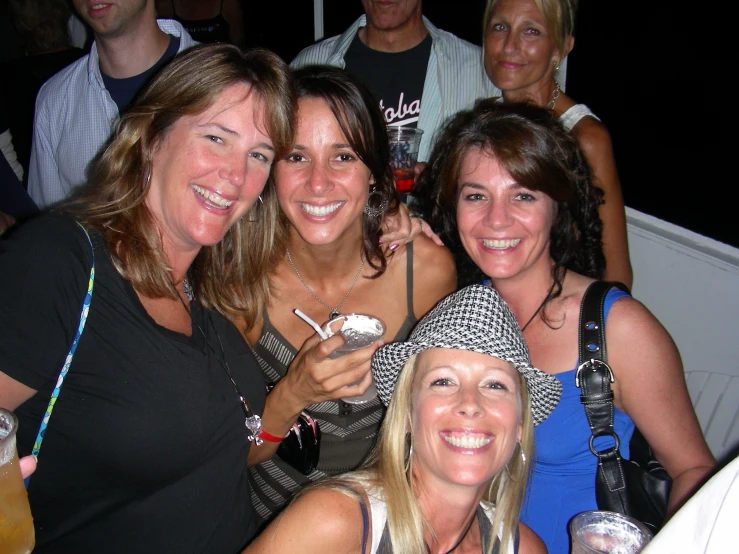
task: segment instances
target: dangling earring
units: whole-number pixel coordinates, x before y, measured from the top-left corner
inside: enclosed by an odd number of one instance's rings
[[[405,436],[407,453],[405,460],[405,468],[406,472],[409,470],[413,449],[411,434],[407,432]]]
[[[555,64],[554,71],[555,73],[559,71],[560,65],[560,60],[555,60],[554,63]]]
[[[516,443],[519,449],[521,454],[522,464],[522,469],[525,468],[526,458],[525,454],[522,447],[521,443]],[[514,479],[508,467],[508,463],[510,463],[510,459],[509,461],[504,467],[504,469],[508,475],[512,482],[518,482],[518,479]]]
[[[256,201],[254,202],[248,213],[249,213],[249,218],[245,221],[250,222],[255,222],[259,220],[257,212],[258,210]],[[264,202],[261,195],[258,196],[259,204],[263,207]],[[245,219],[246,214],[245,213],[241,218],[242,222]]]
[[[388,200],[386,195],[372,186],[372,187],[368,196],[367,203],[364,209],[365,214],[371,217],[379,217],[383,215],[387,209],[388,205]],[[379,197],[378,205],[375,207],[371,206],[373,196]]]

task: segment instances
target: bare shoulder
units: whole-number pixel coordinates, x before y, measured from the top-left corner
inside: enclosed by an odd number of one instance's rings
[[[683,367],[678,350],[670,334],[655,316],[639,301],[630,297],[625,297],[615,301],[610,310],[606,327],[606,339],[609,346],[609,360],[614,373],[625,378],[616,389],[625,392],[633,382],[643,383],[647,375],[653,387],[666,387],[668,383],[684,385]],[[621,401],[628,414],[631,403],[627,397],[621,397]]]
[[[456,288],[457,279],[455,263],[452,254],[446,247],[438,245],[426,236],[419,236],[413,242],[413,262],[414,312],[419,316],[424,314],[440,300],[453,292]]]
[[[355,553],[360,551],[363,525],[360,506],[355,498],[336,490],[316,487],[295,499],[243,552],[247,554],[275,554],[299,552],[306,554],[322,554],[326,552]]]
[[[523,523],[519,522],[519,533],[520,537],[519,550],[519,554],[547,554],[547,549],[541,538],[536,533]]]
[[[621,298],[614,303],[609,311],[607,330],[614,335],[633,335],[639,333],[655,333],[667,335],[667,332],[657,318],[652,314],[648,308],[635,298],[630,296]]]
[[[589,158],[591,154],[608,152],[610,154],[612,151],[612,143],[609,131],[604,124],[592,117],[584,117],[572,128],[572,133],[578,140],[581,147]]]
[[[417,268],[425,270],[431,270],[434,265],[445,274],[454,269],[455,265],[453,257],[449,249],[444,246],[440,246],[428,237],[424,235],[420,235],[414,239],[413,244],[414,271]]]

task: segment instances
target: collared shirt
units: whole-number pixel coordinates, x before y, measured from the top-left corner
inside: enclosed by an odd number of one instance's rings
[[[445,120],[461,110],[471,108],[476,100],[501,95],[500,90],[495,87],[486,75],[482,61],[482,52],[481,48],[436,27],[424,16],[423,23],[433,40],[433,44],[428,64],[417,127],[425,132],[419,151],[419,161],[427,161],[437,132]],[[344,57],[359,28],[366,25],[366,16],[362,15],[356,22],[341,35],[324,40],[301,51],[291,63],[291,67],[297,68],[313,64],[323,64],[345,68]]]
[[[28,179],[28,192],[40,208],[44,209],[66,198],[78,187],[86,182],[88,165],[106,143],[114,130],[119,118],[118,108],[103,84],[96,44],[93,42],[90,52],[48,80],[42,87],[37,96],[34,120],[34,131]],[[180,37],[180,52],[196,44],[180,24],[172,20],[157,20],[158,27],[165,33]]]

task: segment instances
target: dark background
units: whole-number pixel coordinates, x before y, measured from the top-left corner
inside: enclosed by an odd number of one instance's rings
[[[729,172],[730,159],[737,158],[735,132],[738,121],[734,95],[737,48],[728,11],[703,9],[695,4],[679,10],[673,2],[658,1],[627,3],[610,0],[580,0],[576,31],[576,45],[568,60],[567,91],[575,100],[586,104],[600,117],[611,133],[626,205],[739,248],[739,215],[736,208],[737,177]],[[243,0],[248,45],[269,47],[289,62],[304,47],[313,43],[313,2],[309,0],[275,0],[260,3]],[[424,12],[435,25],[479,45],[485,0],[423,0]],[[324,33],[327,38],[341,33],[363,12],[360,0],[324,0]],[[8,59],[23,53],[12,51],[14,31],[3,11],[0,15],[1,59]],[[0,0],[0,8],[5,9],[5,0]]]
[[[729,174],[729,161],[734,155],[737,118],[731,95],[737,56],[729,21],[721,22],[719,14],[692,9],[679,9],[671,2],[622,3],[609,0],[581,0],[578,12],[575,47],[568,61],[567,92],[577,101],[587,104],[602,120],[611,133],[626,205],[709,237],[739,247],[738,215],[735,208],[737,177]],[[313,41],[313,6],[309,0],[283,0],[260,6],[250,4],[246,16],[256,15],[250,26],[254,41],[275,50],[288,61]],[[424,0],[424,14],[437,26],[479,45],[485,0]],[[326,37],[342,33],[362,12],[360,0],[324,0],[324,28]],[[295,23],[278,30],[267,22],[288,19]]]

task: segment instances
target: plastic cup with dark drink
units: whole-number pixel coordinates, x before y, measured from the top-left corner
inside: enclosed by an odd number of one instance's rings
[[[618,513],[607,511],[588,511],[576,515],[569,524],[571,539],[571,554],[638,554],[647,544],[653,536],[650,530],[642,523],[630,517]]]
[[[385,324],[379,319],[370,315],[353,313],[338,316],[324,325],[323,330],[329,336],[340,333],[346,338],[346,343],[330,354],[328,358],[337,358],[349,353],[371,345],[382,337],[385,331]],[[342,398],[344,402],[352,404],[360,404],[368,402],[377,396],[377,390],[373,382],[364,394],[358,396]]]
[[[388,130],[390,151],[390,161],[396,185],[396,189],[399,194],[408,194],[411,190],[415,180],[414,168],[417,162],[420,143],[423,133],[421,129],[393,126],[388,126]]]
[[[31,552],[35,543],[34,527],[28,500],[22,476],[20,470],[16,445],[16,433],[18,425],[18,421],[14,413],[0,408],[0,552],[4,554],[26,554]]]

